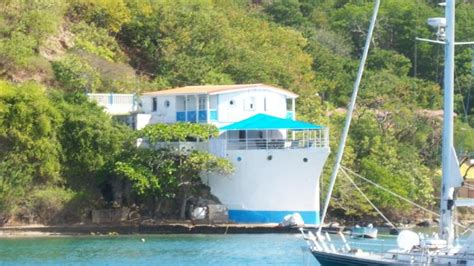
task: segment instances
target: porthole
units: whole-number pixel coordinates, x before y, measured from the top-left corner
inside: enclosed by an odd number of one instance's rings
[[[270,160],[268,161],[272,160],[273,156],[272,158],[272,155],[268,155],[267,158],[267,160]]]
[[[234,105],[234,101],[232,100],[230,100],[229,104],[232,105]]]
[[[308,162],[308,159],[307,158],[303,158],[303,162],[306,162],[304,163]]]
[[[240,161],[243,159],[241,157],[237,157],[237,161],[241,162]]]
[[[170,101],[168,100],[167,99],[164,103],[165,107],[167,107],[167,109],[170,105]]]

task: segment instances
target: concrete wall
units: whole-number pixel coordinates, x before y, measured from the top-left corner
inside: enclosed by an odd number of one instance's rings
[[[116,209],[110,209],[92,210],[92,222],[96,224],[113,223],[115,223],[128,220],[128,214],[130,213],[130,209],[126,207],[122,207],[124,208]]]

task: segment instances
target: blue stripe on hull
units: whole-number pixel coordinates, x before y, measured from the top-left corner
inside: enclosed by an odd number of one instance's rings
[[[283,221],[284,216],[298,212],[302,217],[306,225],[307,224],[314,224],[319,225],[320,220],[319,217],[319,212],[313,211],[262,211],[240,210],[229,210],[229,220],[239,223],[279,223]]]

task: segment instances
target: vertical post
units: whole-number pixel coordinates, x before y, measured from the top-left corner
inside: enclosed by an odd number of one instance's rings
[[[265,135],[266,150],[268,150],[268,130],[267,128]]]
[[[195,97],[195,104],[196,104],[195,108],[196,112],[195,117],[195,122],[198,123],[199,123],[199,97],[198,95],[194,95]]]
[[[441,216],[440,223],[440,232],[441,238],[447,241],[448,246],[452,245],[454,238],[454,228],[452,220],[453,212],[452,206],[453,196],[453,188],[450,181],[450,173],[453,173],[451,151],[453,148],[453,125],[454,71],[454,62],[455,40],[454,36],[455,32],[455,0],[448,0],[446,3],[445,13],[446,19],[446,23],[445,60],[444,85],[444,103],[442,153],[442,173],[441,196],[441,201],[440,212]]]
[[[210,122],[210,97],[211,96],[207,95],[206,100],[206,123],[209,124]]]
[[[473,85],[472,78],[469,87],[467,99],[466,104],[466,110],[469,110],[471,101],[472,85]],[[474,76],[474,44],[472,45],[471,46],[471,54],[472,58],[471,65],[471,75]],[[468,120],[468,112],[466,112],[465,115],[466,116],[465,119],[466,123]]]
[[[329,147],[329,129],[327,126],[325,129],[325,146],[328,147]]]
[[[359,87],[364,70],[364,68],[368,53],[377,16],[380,4],[380,0],[376,0],[373,13],[371,20],[367,37],[363,53],[359,67],[356,80],[353,87],[353,91],[347,114],[346,115],[346,121],[341,138],[339,145],[338,152],[336,156],[336,159],[331,176],[328,192],[325,199],[325,202],[320,222],[320,226],[317,233],[321,233],[322,228],[330,201],[342,158],[348,133],[350,127],[353,111],[354,110]]]
[[[189,121],[188,120],[188,113],[187,109],[188,105],[188,100],[187,95],[185,95],[184,106],[185,118],[185,122]]]
[[[308,148],[309,144],[308,146],[308,130],[304,130],[306,131],[303,131],[304,145],[305,148]]]
[[[247,151],[248,149],[248,134],[247,136],[248,132],[247,130],[243,131],[245,132],[245,145]]]
[[[295,106],[295,98],[292,98],[292,119],[294,120],[296,119]]]

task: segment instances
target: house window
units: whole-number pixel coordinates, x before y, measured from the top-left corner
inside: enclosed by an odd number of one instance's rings
[[[206,98],[202,97],[200,97],[199,100],[199,110],[205,110],[206,108]]]
[[[244,109],[246,111],[254,111],[255,109],[255,97],[251,97],[245,100]]]
[[[287,98],[286,101],[286,105],[287,111],[292,111],[293,109],[293,99],[289,98]]]
[[[168,100],[167,99],[164,103],[164,104],[166,108],[170,107],[170,101]]]
[[[152,110],[153,112],[157,111],[157,99],[158,98],[154,97],[152,99]]]

